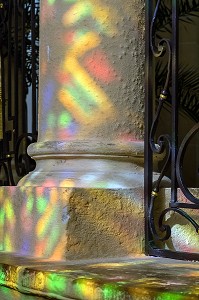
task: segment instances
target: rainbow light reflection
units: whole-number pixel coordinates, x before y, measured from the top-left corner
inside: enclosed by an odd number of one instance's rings
[[[45,84],[41,91],[43,109],[47,115],[47,120],[41,120],[41,127],[43,132],[45,132],[45,139],[49,140],[54,138],[56,132],[56,140],[66,140],[76,138],[80,135],[82,138],[82,128],[86,126],[90,128],[98,126],[105,121],[104,117],[112,119],[114,110],[113,105],[104,90],[104,86],[111,84],[118,81],[118,77],[116,72],[110,63],[107,55],[101,46],[103,37],[109,37],[117,33],[114,23],[115,14],[114,9],[104,5],[101,1],[83,0],[78,0],[66,1],[62,0],[62,4],[64,9],[60,18],[62,23],[62,31],[59,37],[56,41],[58,50],[61,47],[63,60],[53,72],[49,71],[48,57],[51,51],[51,47],[41,45],[41,56],[42,58],[40,66],[41,76],[45,78]],[[45,28],[58,11],[58,5],[56,0],[42,1],[41,16],[42,27]],[[58,114],[53,107],[53,102],[55,98],[59,101],[60,108]],[[88,18],[90,21],[90,28],[82,28],[82,22]],[[46,56],[46,47],[48,53]]]

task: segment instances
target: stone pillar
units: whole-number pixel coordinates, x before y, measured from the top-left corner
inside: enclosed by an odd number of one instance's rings
[[[36,169],[21,180],[18,185],[25,186],[32,186],[98,188],[131,188],[143,186],[143,130],[144,88],[144,0],[42,0],[41,4],[40,25],[40,70],[38,142],[29,146],[28,153],[36,162]]]
[[[144,227],[143,190],[143,161],[144,59],[144,0],[42,0],[40,19],[40,77],[39,100],[39,130],[38,142],[28,147],[29,154],[36,162],[36,169],[21,180],[18,187],[18,204],[16,214],[16,221],[21,219],[21,206],[30,207],[26,200],[26,193],[31,200],[31,214],[27,211],[21,224],[21,232],[14,234],[13,249],[23,251],[32,255],[71,260],[139,255],[143,253]],[[31,225],[25,226],[26,216],[29,216]],[[25,236],[29,239],[29,247],[23,241]],[[10,224],[7,219],[8,233]],[[29,232],[25,231],[28,226]]]

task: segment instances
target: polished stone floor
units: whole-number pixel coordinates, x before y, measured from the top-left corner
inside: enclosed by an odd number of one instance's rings
[[[0,275],[0,299],[13,300],[11,299],[32,300],[43,299],[46,297],[53,299],[99,300],[186,300],[194,300],[199,299],[199,263],[173,260],[163,258],[145,257],[141,257],[117,261],[104,260],[100,262],[93,261],[77,263],[67,262],[55,262],[21,257],[17,255],[0,252],[0,266],[1,270]],[[20,291],[20,293],[14,290]]]

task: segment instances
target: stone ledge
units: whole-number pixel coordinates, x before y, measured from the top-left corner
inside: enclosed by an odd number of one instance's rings
[[[27,294],[23,294],[16,290],[3,286],[1,286],[0,289],[0,299],[3,300],[46,300],[46,296],[45,298],[40,296],[33,295]]]
[[[85,262],[77,263],[56,262],[25,257],[21,257],[15,254],[3,253],[0,256],[0,266],[1,270],[0,277],[0,284],[13,289],[17,289],[20,292],[53,299],[100,300],[178,300],[195,300],[199,298],[199,262],[187,262],[167,259],[163,258],[145,257],[99,262],[95,261],[88,263]]]

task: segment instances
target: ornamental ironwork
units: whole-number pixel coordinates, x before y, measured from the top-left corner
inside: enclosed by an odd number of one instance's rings
[[[199,254],[197,250],[186,250],[185,244],[179,248],[173,245],[172,228],[180,223],[189,224],[193,227],[199,245],[199,225],[196,220],[193,211],[199,210],[199,201],[198,194],[193,191],[199,191],[199,141],[198,137],[199,131],[199,67],[189,64],[191,52],[195,50],[190,47],[185,62],[182,51],[183,45],[180,41],[181,35],[186,36],[182,28],[188,26],[194,36],[194,24],[199,19],[199,2],[190,0],[176,1],[178,0],[164,1],[146,1],[146,58],[147,62],[146,75],[146,99],[145,165],[146,232],[146,253],[150,255],[184,259],[190,259],[199,260]],[[191,162],[194,169],[194,180],[189,180]],[[183,243],[180,239],[184,233],[178,233],[178,243]],[[174,216],[172,225],[168,220],[172,213]],[[167,191],[167,197],[163,196],[160,191]],[[188,148],[196,152],[187,154]]]
[[[15,185],[21,177],[34,168],[34,163],[27,154],[27,146],[31,143],[36,141],[37,135],[37,110],[38,88],[39,48],[39,0],[0,0],[0,185]]]

